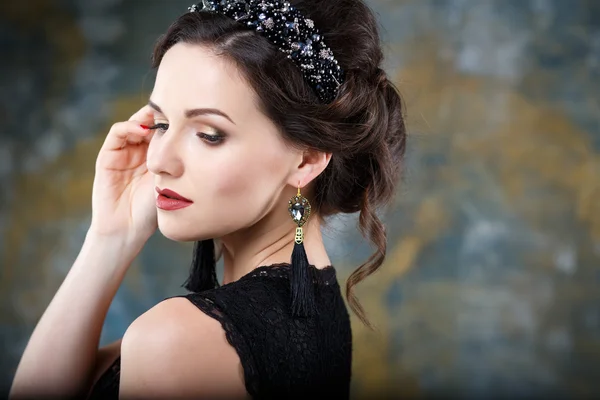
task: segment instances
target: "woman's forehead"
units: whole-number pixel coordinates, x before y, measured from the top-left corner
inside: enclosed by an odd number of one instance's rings
[[[224,109],[224,111],[233,113],[256,112],[254,92],[250,86],[243,78],[236,66],[225,57],[217,55],[209,48],[202,46],[183,43],[178,43],[166,52],[159,66],[152,95],[152,99],[159,104],[166,113],[169,108],[175,109],[203,107]]]

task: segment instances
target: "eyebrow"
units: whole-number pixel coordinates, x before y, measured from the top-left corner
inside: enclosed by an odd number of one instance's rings
[[[191,118],[202,115],[215,115],[220,116],[225,118],[235,125],[235,123],[227,114],[222,111],[218,109],[212,108],[198,108],[194,109],[185,110],[184,114],[186,118]],[[148,105],[154,109],[158,112],[165,114],[162,110],[157,104],[150,100],[149,99]]]

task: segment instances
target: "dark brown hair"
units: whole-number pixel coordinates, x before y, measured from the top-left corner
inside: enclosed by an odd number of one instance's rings
[[[362,0],[311,0],[307,1],[290,1],[308,18],[313,19],[346,75],[336,99],[331,104],[322,104],[313,90],[304,79],[299,68],[264,37],[223,15],[198,12],[186,13],[176,20],[158,41],[153,52],[152,66],[157,69],[167,50],[179,42],[208,46],[235,64],[258,95],[261,110],[277,125],[288,142],[299,147],[306,147],[333,154],[329,165],[314,181],[313,211],[324,217],[339,213],[359,213],[359,228],[362,235],[373,243],[377,250],[348,277],[346,288],[346,295],[350,307],[367,326],[371,326],[353,290],[356,284],[377,270],[383,262],[386,254],[386,230],[374,210],[390,203],[396,191],[406,144],[406,135],[401,98],[396,88],[381,68],[383,58],[377,22],[373,13]]]

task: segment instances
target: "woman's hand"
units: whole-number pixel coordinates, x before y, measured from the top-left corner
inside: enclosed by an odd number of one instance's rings
[[[157,214],[153,178],[146,165],[147,150],[153,132],[143,127],[153,125],[153,118],[152,109],[148,106],[144,106],[127,121],[115,123],[111,128],[99,153],[96,162],[92,198],[92,220],[89,232],[103,236],[110,235],[120,235],[136,242],[145,243],[157,228]]]

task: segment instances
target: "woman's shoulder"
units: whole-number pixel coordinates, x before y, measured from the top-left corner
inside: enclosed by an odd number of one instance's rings
[[[206,314],[198,312],[197,308],[184,298],[175,297],[164,300],[140,316],[130,325],[125,334],[121,346],[121,393],[125,396],[129,393],[145,397],[141,394],[156,396],[159,393],[182,396],[200,396],[223,395],[222,388],[229,388],[231,397],[242,396],[246,393],[242,377],[239,356],[227,341],[220,323]]]
[[[175,390],[183,396],[206,397],[228,395],[242,398],[246,393],[255,394],[259,392],[259,382],[264,381],[259,371],[268,370],[268,376],[284,378],[298,370],[304,370],[303,360],[311,359],[306,354],[313,354],[312,360],[323,359],[323,366],[341,355],[350,357],[351,339],[349,318],[335,276],[335,270],[331,267],[316,271],[317,301],[320,311],[318,317],[297,319],[291,317],[289,303],[289,264],[278,268],[260,267],[236,281],[210,290],[165,299],[142,315],[131,324],[124,336],[121,349],[122,355],[121,392],[138,394],[140,390],[147,390],[146,394],[171,393]],[[322,355],[314,337],[319,337],[330,344],[331,355]],[[220,387],[230,387],[233,393],[218,392]],[[302,354],[294,355],[294,349],[302,350]],[[285,368],[278,360],[287,359]],[[198,379],[207,380],[199,383]]]
[[[177,344],[178,348],[184,348],[183,344],[189,344],[188,349],[193,350],[195,346],[202,346],[205,341],[213,345],[218,342],[225,346],[228,344],[223,336],[223,323],[232,318],[236,318],[239,314],[253,321],[265,319],[274,319],[273,310],[284,315],[289,307],[289,264],[277,264],[272,266],[260,266],[238,280],[214,289],[166,298],[137,318],[128,328],[123,339],[123,343],[141,343],[145,340],[151,340],[157,344]],[[333,289],[334,295],[337,284],[335,276],[335,269],[331,266],[318,270],[313,267],[318,277],[318,285]],[[324,290],[316,290],[322,296]]]
[[[213,289],[170,297],[162,301],[135,320],[128,329],[124,338],[147,334],[151,329],[154,340],[159,343],[168,342],[185,343],[189,340],[195,346],[201,346],[205,340],[214,345],[217,336],[223,346],[228,345],[222,330],[229,331],[230,325],[253,332],[261,326],[272,324],[279,325],[293,319],[290,313],[290,283],[288,279],[291,265],[287,264],[275,264],[268,266],[260,266],[237,280]],[[331,266],[319,269],[311,266],[314,272],[319,316],[340,312],[347,314],[336,277],[335,267]]]

